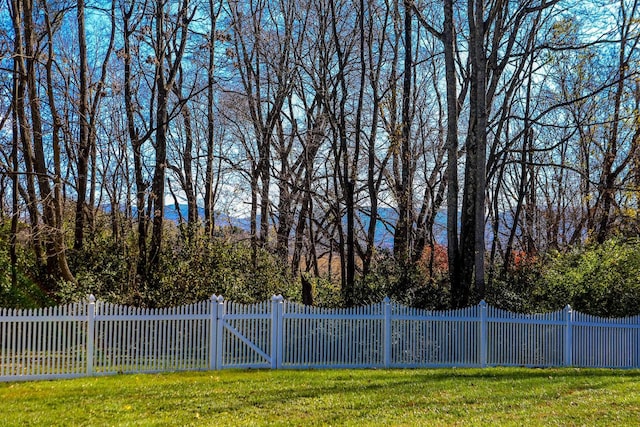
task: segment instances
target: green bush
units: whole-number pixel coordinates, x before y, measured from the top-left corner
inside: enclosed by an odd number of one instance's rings
[[[252,267],[252,250],[247,242],[230,242],[223,239],[209,240],[203,237],[197,237],[189,244],[169,249],[162,258],[160,271],[163,273],[154,286],[147,290],[146,297],[152,299],[156,305],[163,306],[194,302],[208,298],[214,294],[223,296],[227,299],[243,303],[252,303],[270,299],[272,295],[281,294],[289,299],[296,299],[299,293],[293,281],[277,258],[265,249],[257,249],[257,268]]]
[[[566,253],[555,252],[548,255],[541,272],[541,279],[532,295],[534,305],[544,310],[557,310],[569,304],[576,310],[594,315],[606,317],[622,317],[640,313],[640,240],[636,239],[623,240],[615,238],[600,245],[595,244],[572,250]]]
[[[135,274],[136,268],[135,257],[126,245],[114,242],[110,237],[96,236],[92,239],[87,240],[82,250],[68,250],[67,255],[68,261],[76,279],[76,283],[58,282],[56,288],[56,298],[61,304],[81,300],[92,294],[106,301],[122,304],[136,304]]]
[[[54,302],[44,293],[33,279],[38,276],[33,260],[32,255],[22,247],[18,245],[17,250],[17,262],[15,266],[11,266],[11,259],[9,253],[9,223],[7,222],[0,227],[0,308],[35,308],[47,305],[51,305]],[[14,267],[17,281],[15,285],[12,282],[12,273]]]
[[[485,299],[487,303],[505,310],[522,313],[530,313],[548,310],[546,307],[542,307],[536,299],[534,295],[541,284],[541,276],[540,272],[545,270],[545,264],[537,259],[533,259],[527,262],[519,264],[507,270],[506,274],[501,271],[502,266],[498,265],[491,280],[487,283]]]
[[[380,302],[386,295],[398,302],[415,307],[433,310],[445,309],[449,307],[449,290],[446,282],[428,276],[418,265],[413,265],[402,267],[396,260],[390,252],[380,252],[376,258],[368,275],[360,279],[356,284],[356,293],[358,304],[367,304]]]
[[[108,238],[95,239],[79,251],[69,251],[69,261],[78,283],[57,283],[56,299],[62,303],[81,300],[91,293],[102,300],[120,304],[162,307],[187,304],[207,299],[213,294],[222,295],[227,299],[243,303],[251,303],[265,300],[276,294],[281,294],[289,299],[298,299],[298,284],[289,277],[279,261],[265,249],[257,250],[257,268],[252,268],[252,255],[250,245],[244,241],[232,242],[222,238],[211,239],[196,235],[189,242],[167,233],[158,273],[144,283],[136,276],[137,256],[125,245],[117,245]]]

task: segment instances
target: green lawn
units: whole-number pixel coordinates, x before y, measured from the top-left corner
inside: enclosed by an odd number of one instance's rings
[[[0,383],[0,426],[44,425],[181,425],[359,425],[604,425],[640,425],[640,371],[561,369],[489,368],[485,369],[274,371],[233,371],[197,372],[151,375],[125,375],[53,381]]]

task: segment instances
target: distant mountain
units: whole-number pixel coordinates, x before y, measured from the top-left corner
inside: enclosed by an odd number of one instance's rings
[[[242,218],[232,217],[222,213],[215,213],[215,223],[219,226],[231,226],[239,228],[246,231],[250,230],[250,218]],[[179,212],[173,204],[169,206],[165,206],[164,215],[166,219],[176,222],[180,219],[181,214],[184,221],[188,216],[188,205],[184,204],[179,204]],[[198,215],[200,218],[204,218],[204,209],[198,206]]]
[[[180,213],[185,221],[188,216],[188,205],[184,204],[179,205],[179,211],[175,209],[175,205],[171,205],[165,206],[164,213],[164,218],[176,222],[178,222],[180,218]],[[204,209],[199,207],[198,208],[198,216],[202,218],[204,217]]]
[[[374,241],[376,246],[384,248],[393,248],[393,232],[398,216],[396,210],[389,208],[379,208]],[[250,229],[250,218],[246,217],[232,217],[225,214],[216,214],[216,224],[220,226],[230,226],[237,227],[248,232]],[[441,244],[446,243],[446,212],[437,212],[434,230],[436,241]],[[165,206],[165,218],[178,223],[179,215],[174,205]],[[370,220],[369,213],[366,209],[359,213],[359,221],[365,229],[368,229]],[[183,218],[187,218],[188,208],[186,204],[179,205],[180,212]],[[204,217],[204,209],[198,208],[199,217]],[[258,216],[257,220],[259,223],[260,219]],[[346,218],[343,223],[346,225]]]
[[[393,238],[394,228],[398,218],[397,212],[393,209],[384,207],[378,209],[378,218],[376,224],[376,228],[374,242],[377,247],[390,249],[393,248]],[[437,244],[447,245],[447,216],[445,210],[439,210],[436,214],[433,230],[435,240]],[[219,213],[216,216],[216,225],[221,226],[232,226],[248,232],[250,229],[250,218],[246,217],[234,217]],[[502,212],[499,225],[498,232],[500,239],[506,240],[510,232],[510,228],[514,220],[511,212]],[[173,204],[165,207],[165,218],[178,223],[179,217],[178,212]],[[358,214],[359,222],[366,232],[368,228],[370,220],[370,212],[364,209]],[[494,235],[492,229],[492,225],[489,221],[486,225],[485,238],[488,245],[492,240]],[[180,211],[184,219],[186,219],[188,210],[187,205],[179,205]],[[200,218],[204,217],[204,209],[198,208]],[[518,227],[516,234],[521,236],[522,230]],[[346,218],[343,218],[343,225],[346,226]],[[256,220],[260,222],[260,216]]]
[[[397,221],[398,216],[396,210],[389,208],[379,208],[374,240],[376,247],[387,248],[392,248],[394,227]],[[219,212],[216,216],[216,225],[223,227],[228,226],[232,226],[248,232],[250,229],[250,219],[247,217],[233,217]],[[434,230],[436,242],[440,244],[446,244],[446,212],[440,210],[436,216]],[[165,206],[164,215],[165,219],[178,223],[181,214],[185,221],[189,213],[187,204],[180,204],[177,210],[174,204]],[[365,209],[359,213],[359,222],[366,231],[370,221],[369,212]],[[204,209],[198,206],[198,214],[200,218],[204,218]],[[108,212],[112,209],[107,205],[104,209]],[[136,209],[134,206],[132,214],[137,215]],[[346,217],[343,222],[346,226]],[[257,220],[259,223],[260,219],[258,216]]]

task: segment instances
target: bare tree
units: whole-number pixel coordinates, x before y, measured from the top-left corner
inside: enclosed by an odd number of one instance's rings
[[[228,35],[218,31],[218,20],[222,11],[223,2],[219,1],[209,0],[208,5],[209,24],[210,28],[207,39],[208,54],[207,73],[207,141],[205,181],[204,204],[204,216],[205,228],[208,235],[213,235],[215,228],[215,202],[218,195],[218,187],[220,180],[220,160],[218,160],[218,175],[216,176],[214,172],[215,154],[215,139],[216,135],[215,126],[214,105],[215,101],[214,96],[215,79],[216,51],[217,41],[227,41]]]
[[[236,2],[230,2],[230,10],[232,18],[234,53],[244,99],[250,115],[253,128],[257,156],[254,161],[250,175],[251,195],[251,231],[255,268],[257,260],[256,255],[258,246],[265,246],[268,240],[270,209],[270,196],[272,157],[272,146],[284,105],[292,90],[293,15],[294,11],[293,4],[283,1],[271,3],[263,1],[251,2],[245,9]],[[260,219],[260,227],[258,231],[258,215]],[[283,19],[275,20],[276,16]]]
[[[155,4],[154,16],[155,36],[153,44],[155,71],[155,88],[157,92],[157,97],[155,109],[155,166],[151,189],[150,202],[153,206],[152,211],[152,233],[149,252],[149,267],[152,273],[156,272],[159,265],[162,245],[164,214],[165,176],[167,165],[167,135],[169,123],[169,96],[174,87],[185,51],[189,34],[189,25],[196,13],[196,8],[190,6],[189,0],[183,0],[170,22],[167,18],[172,15],[166,0],[157,0]]]
[[[38,90],[37,71],[38,57],[40,50],[34,19],[37,15],[32,0],[24,0],[19,3],[13,2],[14,18],[14,27],[16,36],[21,33],[17,40],[20,45],[17,51],[22,53],[18,62],[21,80],[18,91],[19,98],[24,99],[26,85],[26,99],[28,99],[30,124],[27,120],[26,106],[19,100],[18,105],[18,119],[21,124],[24,157],[28,158],[27,173],[33,173],[36,177],[40,199],[36,199],[35,190],[32,186],[29,190],[32,219],[32,224],[36,227],[33,232],[38,233],[38,216],[36,212],[35,204],[39,202],[42,207],[42,217],[44,224],[44,237],[43,241],[46,251],[47,273],[53,278],[72,282],[76,281],[68,266],[62,226],[60,221],[61,201],[57,192],[51,186],[51,181],[45,154],[44,133],[41,106]]]
[[[78,249],[82,248],[84,239],[85,205],[88,180],[90,148],[89,133],[89,81],[88,59],[87,48],[85,22],[85,0],[78,0],[77,5],[78,44],[79,46],[79,63],[80,67],[79,74],[80,78],[79,97],[79,134],[77,174],[77,195],[76,215],[74,248]]]

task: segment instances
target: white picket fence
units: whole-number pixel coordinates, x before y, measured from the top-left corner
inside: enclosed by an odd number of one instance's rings
[[[401,305],[386,298],[379,304],[349,309],[327,309],[300,305],[275,296],[269,301],[251,305],[241,305],[213,295],[211,300],[181,307],[161,309],[143,309],[109,304],[90,297],[88,302],[35,310],[16,310],[0,309],[0,381],[61,378],[122,373],[239,368],[360,368],[525,366],[534,367],[570,366],[587,367],[640,368],[640,316],[613,319],[599,318],[572,311],[569,306],[558,312],[530,315],[513,313],[492,307],[483,302],[476,306],[451,311],[425,311]]]

